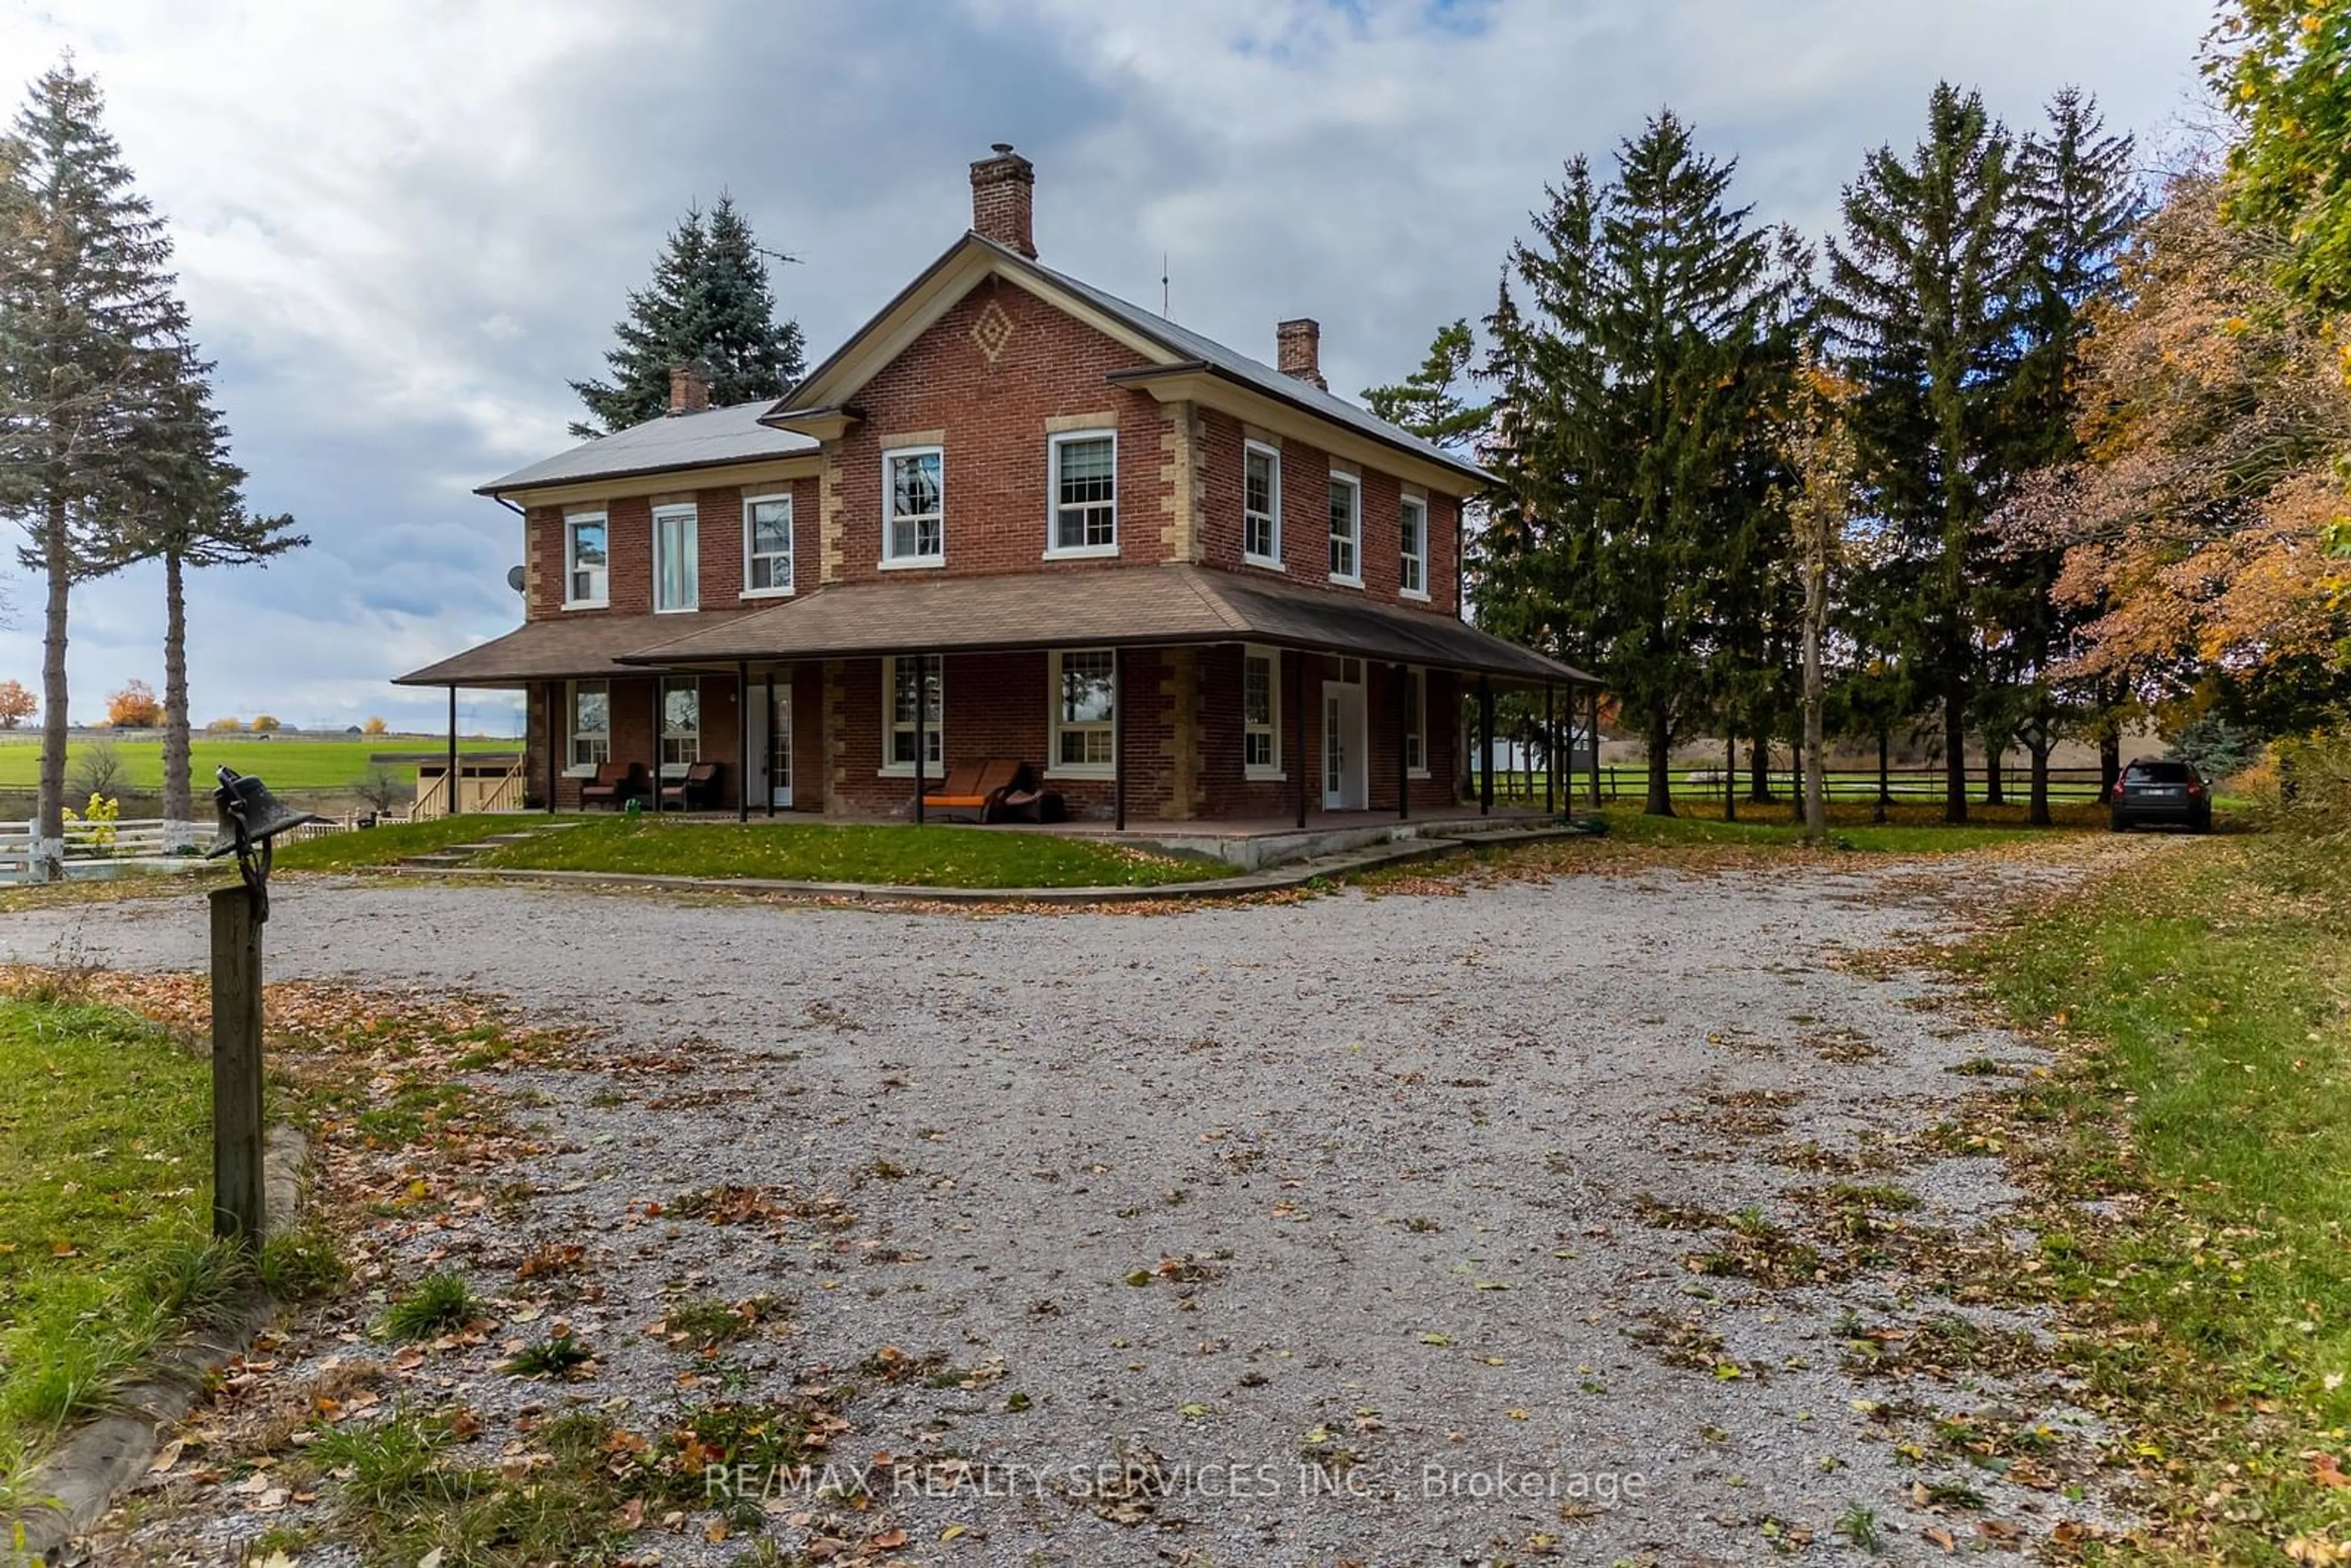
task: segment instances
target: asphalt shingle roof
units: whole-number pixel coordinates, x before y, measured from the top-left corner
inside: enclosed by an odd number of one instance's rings
[[[490,495],[549,485],[649,474],[742,461],[769,460],[816,452],[819,443],[809,437],[760,423],[760,417],[778,405],[773,400],[763,400],[688,413],[666,415],[616,432],[514,472],[479,487],[476,494]]]
[[[1445,614],[1379,604],[1345,592],[1297,588],[1230,571],[1176,564],[1090,570],[948,576],[831,586],[781,603],[676,634],[657,626],[638,651],[618,655],[622,664],[687,664],[981,650],[1193,644],[1250,641],[1533,681],[1591,682],[1591,676]]]
[[[1410,450],[1449,468],[1483,473],[1463,457],[1382,419],[1348,400],[1241,353],[1163,317],[1068,275],[1056,271],[979,235],[973,237],[1016,266],[1030,270],[1142,334],[1159,341],[1182,359],[1196,361],[1271,396],[1290,402],[1386,444]]]
[[[644,674],[644,667],[617,664],[617,656],[693,631],[706,630],[747,613],[739,610],[648,616],[607,612],[571,612],[526,622],[511,632],[423,668],[394,677],[394,684],[409,685],[511,686],[538,680]]]

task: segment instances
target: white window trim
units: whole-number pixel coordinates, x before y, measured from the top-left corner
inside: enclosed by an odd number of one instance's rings
[[[1404,515],[1407,509],[1417,507],[1420,517],[1420,549],[1416,554],[1400,551],[1399,581],[1399,597],[1425,602],[1430,600],[1429,507],[1425,498],[1406,496],[1400,498],[1398,518],[1401,536]],[[1402,587],[1401,559],[1413,559],[1418,563],[1421,586],[1418,590]]]
[[[1114,428],[1056,433],[1049,438],[1049,459],[1045,559],[1097,559],[1116,557],[1119,553],[1119,477],[1117,432]],[[1112,504],[1113,541],[1107,545],[1057,546],[1062,447],[1072,442],[1103,440],[1111,441],[1113,491]]]
[[[1113,739],[1113,759],[1106,763],[1064,764],[1060,761],[1060,737],[1065,726],[1061,716],[1062,675],[1064,653],[1111,653],[1115,670],[1117,654],[1108,648],[1088,648],[1052,652],[1049,663],[1047,777],[1069,779],[1112,779],[1115,778],[1119,717],[1116,707],[1122,694],[1113,689],[1113,715],[1108,727]],[[1070,728],[1093,728],[1092,725],[1071,725]]]
[[[1426,667],[1408,666],[1407,678],[1413,687],[1416,705],[1414,710],[1417,717],[1421,763],[1418,767],[1407,766],[1406,773],[1409,779],[1425,779],[1431,777],[1428,760],[1430,754],[1429,727]]]
[[[657,753],[665,749],[670,735],[666,697],[673,685],[691,685],[695,692],[695,726],[692,733],[695,747],[695,762],[701,761],[703,683],[699,676],[662,676],[659,689],[661,707],[660,727],[656,738]],[[672,763],[663,759],[656,768],[660,778],[682,778],[693,763]]]
[[[601,765],[594,763],[580,764],[573,761],[574,748],[581,732],[577,729],[578,695],[580,686],[591,685],[602,686],[605,694],[607,727],[603,733],[608,761],[611,754],[611,685],[609,681],[586,682],[569,681],[564,686],[565,716],[564,719],[565,756],[564,777],[574,779],[593,779]]]
[[[742,505],[744,558],[739,598],[748,600],[790,597],[796,592],[798,539],[796,509],[789,491],[744,496]],[[783,556],[789,581],[783,587],[754,588],[750,586],[753,554],[753,509],[756,506],[780,501],[785,506],[789,543]]]
[[[886,448],[881,453],[881,556],[877,570],[889,570],[942,569],[946,563],[946,468],[943,444]],[[936,556],[914,555],[900,557],[891,554],[893,490],[891,467],[894,459],[935,455],[939,460],[939,523],[940,550]]]
[[[1277,571],[1286,570],[1282,554],[1282,486],[1281,453],[1279,448],[1253,440],[1244,440],[1245,455],[1242,475],[1243,528],[1243,559],[1245,563]],[[1252,553],[1247,549],[1248,525],[1247,455],[1252,453],[1267,457],[1270,464],[1270,492],[1272,553],[1269,555]]]
[[[1328,575],[1331,582],[1359,589],[1363,586],[1364,546],[1363,486],[1360,476],[1344,473],[1334,469],[1328,477],[1332,485],[1345,486],[1351,493],[1353,573],[1345,575],[1332,570]],[[1327,562],[1329,540],[1334,537],[1329,533],[1326,521],[1325,557]]]
[[[611,546],[611,538],[608,515],[600,511],[569,514],[562,517],[564,569],[562,608],[568,611],[610,608]],[[590,523],[601,526],[605,531],[604,596],[593,599],[576,599],[571,596],[576,573],[574,526]]]
[[[1244,760],[1244,778],[1251,781],[1283,782],[1288,779],[1284,767],[1282,653],[1280,650],[1263,645],[1244,644],[1244,697],[1243,715],[1244,758],[1249,727],[1246,721],[1246,660],[1263,657],[1269,664],[1270,727],[1272,744],[1270,764],[1252,765]]]
[[[650,549],[652,575],[650,597],[655,614],[674,614],[692,612],[699,610],[699,507],[692,503],[672,503],[653,507],[650,515]],[[694,576],[694,595],[691,603],[664,607],[660,604],[663,522],[665,518],[673,520],[683,518],[693,521]]]
[[[913,763],[897,763],[891,760],[895,728],[894,700],[897,671],[901,659],[886,655],[882,661],[882,698],[883,702],[882,765],[876,769],[876,777],[913,779],[916,770]],[[947,752],[944,740],[945,696],[944,656],[926,655],[937,666],[940,718],[928,727],[929,733],[939,737],[940,760],[935,770],[926,765],[924,774],[927,784],[943,778]]]

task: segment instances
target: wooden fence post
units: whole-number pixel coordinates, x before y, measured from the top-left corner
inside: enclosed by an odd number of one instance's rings
[[[211,978],[214,1133],[214,1236],[257,1249],[264,1237],[262,1022],[262,934],[253,894],[241,883],[211,894]]]

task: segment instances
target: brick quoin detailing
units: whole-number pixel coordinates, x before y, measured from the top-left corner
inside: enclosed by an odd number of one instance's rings
[[[531,800],[575,807],[581,783],[569,766],[570,680],[608,683],[611,759],[652,765],[659,758],[658,668],[698,681],[701,759],[722,764],[721,805],[768,810],[763,753],[744,776],[741,738],[758,736],[770,678],[789,699],[790,810],[901,819],[914,810],[913,769],[889,764],[891,703],[881,649],[938,659],[944,683],[943,753],[925,776],[993,758],[1033,763],[1075,819],[1111,817],[1117,788],[1105,764],[1066,768],[1057,762],[1055,653],[1124,642],[1119,729],[1132,819],[1279,821],[1323,805],[1333,755],[1347,765],[1342,797],[1374,813],[1445,814],[1460,809],[1465,713],[1483,668],[1535,686],[1575,674],[1461,624],[1457,572],[1462,499],[1484,482],[1479,471],[1330,397],[1320,367],[1321,324],[1302,316],[1275,324],[1272,366],[1242,358],[1035,265],[1035,168],[1006,144],[970,166],[971,230],[782,401],[713,410],[698,366],[674,368],[670,412],[487,487],[524,510],[525,624],[508,636],[406,679],[526,690]],[[910,447],[939,454],[939,551],[885,561],[885,454]],[[655,513],[691,509],[696,590],[685,613],[656,613]],[[567,608],[567,518],[601,517],[606,546],[604,603]],[[789,572],[747,573],[747,507],[776,496],[790,498]],[[1247,554],[1245,515],[1251,451],[1275,461],[1279,543],[1270,560]],[[1114,436],[1113,486],[1056,493],[1056,441]],[[1274,655],[1272,760],[1250,764],[1246,647]],[[1056,537],[1057,508],[1114,503],[1114,541],[1073,551]],[[1333,478],[1358,499],[1353,577],[1332,578]],[[1425,516],[1419,591],[1404,591],[1406,509]],[[1400,722],[1397,658],[1426,661],[1410,676],[1417,747]],[[1360,706],[1362,719],[1334,748],[1324,716]],[[1119,593],[1134,613],[1085,613]]]

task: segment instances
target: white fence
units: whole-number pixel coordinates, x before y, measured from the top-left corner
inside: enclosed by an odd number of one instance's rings
[[[69,821],[65,825],[65,851],[69,876],[78,870],[96,872],[99,867],[125,862],[167,861],[174,858],[166,842],[163,820],[141,819],[111,822]],[[0,882],[22,880],[27,875],[37,823],[29,821],[0,821]],[[280,835],[287,841],[315,838],[353,830],[360,823],[357,814],[303,824]],[[194,846],[200,851],[213,841],[210,823],[192,823]]]
[[[160,857],[167,853],[162,819],[127,819],[110,822],[77,820],[64,824],[65,855],[69,863]],[[22,877],[28,868],[37,824],[31,821],[0,822],[0,876]]]

